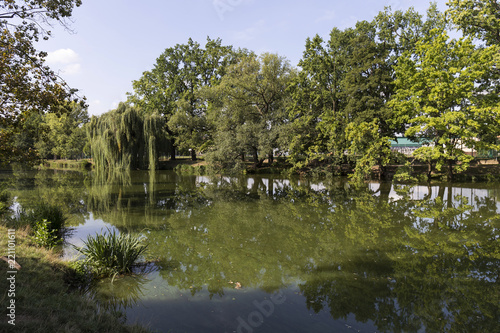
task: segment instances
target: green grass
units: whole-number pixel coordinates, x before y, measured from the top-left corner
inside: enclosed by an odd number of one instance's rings
[[[15,327],[8,324],[6,315],[0,322],[0,332],[28,332],[32,333],[63,332],[149,332],[145,328],[128,326],[124,324],[124,317],[120,318],[105,311],[99,311],[98,306],[90,299],[81,294],[68,283],[73,273],[66,263],[60,260],[58,254],[51,250],[32,246],[28,233],[29,228],[16,228],[16,260],[22,268],[16,274],[14,297],[8,296],[9,285],[6,276],[0,279],[0,304],[6,307],[7,302],[14,298],[16,312]],[[0,223],[0,248],[4,249],[1,255],[6,255],[8,237],[7,228]],[[5,261],[0,261],[0,271],[5,272],[9,269]]]
[[[145,253],[147,246],[143,243],[141,238],[127,234],[118,233],[108,229],[107,232],[93,236],[89,235],[84,242],[84,246],[80,248],[76,248],[81,254],[85,256],[83,260],[83,264],[87,270],[97,277],[103,277],[116,275],[130,273],[134,264]]]

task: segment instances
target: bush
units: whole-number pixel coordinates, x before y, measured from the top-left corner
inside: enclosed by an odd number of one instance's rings
[[[40,221],[47,220],[47,231],[56,236],[57,237],[61,237],[66,219],[62,210],[58,206],[52,205],[45,203],[37,203],[31,208],[22,208],[17,212],[17,216],[14,222],[18,225],[29,225],[35,230]]]
[[[6,213],[7,212],[8,212],[12,203],[11,200],[11,198],[6,188],[3,188],[3,186],[0,186],[0,217]]]
[[[174,171],[180,174],[195,175],[203,175],[206,173],[206,169],[205,165],[201,165],[193,166],[186,164],[178,164],[174,169]]]
[[[33,228],[33,234],[31,237],[32,242],[36,245],[42,247],[51,248],[61,242],[60,238],[56,234],[56,230],[50,230],[50,222],[44,219],[36,223]]]
[[[80,169],[89,170],[93,169],[92,168],[92,164],[87,160],[84,160],[80,161]]]
[[[75,247],[80,253],[84,255],[83,264],[90,272],[98,277],[112,276],[117,274],[130,273],[135,262],[145,253],[147,246],[142,243],[142,238],[133,236],[129,234],[118,234],[114,231],[109,230],[103,234],[97,234],[94,236],[89,235],[84,243],[84,246],[80,248]]]

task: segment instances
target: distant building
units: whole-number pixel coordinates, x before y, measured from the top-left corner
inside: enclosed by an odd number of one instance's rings
[[[411,156],[416,149],[424,145],[428,144],[426,139],[420,139],[420,142],[411,140],[405,137],[397,137],[396,140],[390,140],[391,146],[391,150],[399,152],[407,156]],[[500,156],[499,151],[495,150],[477,150],[463,146],[460,142],[458,144],[460,149],[462,149],[465,153],[474,157],[478,159],[495,159]],[[433,143],[429,143],[429,145],[433,145]]]
[[[399,137],[395,139],[397,140],[390,140],[391,145],[391,149],[392,151],[396,151],[403,154],[407,156],[411,156],[415,150],[423,145],[423,143],[418,143],[420,142],[413,141],[405,137]]]

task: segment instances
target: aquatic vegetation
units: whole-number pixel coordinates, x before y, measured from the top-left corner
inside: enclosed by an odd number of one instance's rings
[[[74,247],[84,256],[83,263],[87,270],[98,277],[114,276],[118,274],[131,273],[134,265],[147,249],[147,245],[143,243],[143,238],[127,234],[118,233],[108,229],[103,234],[89,235],[84,242],[84,246],[80,248]]]

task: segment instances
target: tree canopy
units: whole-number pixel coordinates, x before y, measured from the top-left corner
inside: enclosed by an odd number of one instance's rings
[[[450,17],[452,22],[467,35],[477,38],[485,42],[487,45],[500,44],[500,2],[496,0],[451,0],[447,2],[449,8],[447,12]]]
[[[287,96],[286,91],[289,82],[294,73],[288,61],[283,57],[276,54],[265,53],[258,57],[253,54],[240,58],[239,62],[229,67],[227,73],[222,79],[220,84],[212,88],[209,93],[215,102],[211,110],[211,120],[215,125],[214,145],[209,156],[212,163],[222,165],[226,164],[233,165],[242,156],[250,154],[255,165],[261,164],[263,160],[259,160],[258,152],[272,160],[273,150],[280,148],[279,140],[282,133],[283,125],[287,122],[286,105]]]
[[[391,141],[402,135],[429,144],[417,150],[412,156],[428,164],[428,175],[446,165],[448,176],[468,168],[474,151],[498,149],[500,72],[497,65],[499,58],[498,1],[451,0],[445,15],[432,3],[424,16],[411,8],[405,11],[386,8],[370,21],[361,21],[346,29],[333,28],[327,40],[317,35],[306,40],[302,58],[295,69],[283,56],[270,53],[256,54],[251,51],[223,45],[221,40],[207,38],[205,46],[191,39],[185,43],[166,48],[148,71],[135,81],[126,103],[109,113],[93,119],[88,127],[87,144],[100,167],[137,168],[155,169],[159,155],[190,154],[194,161],[201,152],[214,170],[242,170],[248,167],[272,166],[278,153],[292,171],[319,174],[350,173],[355,180],[363,180],[377,172],[384,177],[387,163],[403,161],[391,148]],[[0,154],[8,161],[31,155],[75,157],[84,130],[69,131],[76,103],[69,104],[75,93],[44,64],[45,53],[34,50],[33,43],[51,34],[42,27],[51,21],[64,22],[81,0],[53,1],[10,1],[2,1],[0,20],[2,29],[0,77],[1,81]],[[465,36],[460,39],[448,38],[451,29],[460,29]],[[43,135],[41,140],[27,133]]]
[[[65,24],[65,20],[71,16],[73,8],[81,5],[81,0],[48,1],[36,0],[31,1],[9,0],[1,0],[0,5],[0,141],[2,149],[0,149],[1,159],[5,161],[10,161],[25,155],[23,151],[16,150],[13,144],[13,137],[21,124],[27,119],[30,113],[41,113],[50,111],[69,100],[75,98],[76,90],[72,89],[54,72],[45,63],[46,52],[36,50],[34,43],[42,39],[48,39],[51,32],[45,29],[53,21]]]
[[[96,168],[101,171],[116,169],[126,170],[137,169],[146,169],[155,170],[157,166],[157,162],[159,157],[166,154],[170,147],[167,141],[167,134],[165,130],[163,118],[157,113],[145,113],[138,108],[129,106],[121,102],[117,109],[104,114],[99,117],[92,117],[87,130],[87,134],[90,142],[91,152]]]
[[[152,70],[144,72],[141,78],[133,82],[134,93],[129,94],[129,101],[149,113],[157,112],[164,117],[172,148],[191,149],[194,157],[196,152],[210,137],[210,126],[206,120],[206,106],[199,95],[199,88],[216,85],[224,74],[228,65],[234,61],[235,53],[231,46],[223,46],[220,39],[212,40],[208,38],[204,48],[190,38],[186,44],[178,44],[173,47],[168,48],[158,57]],[[175,152],[171,152],[171,157],[175,159]]]
[[[463,148],[495,147],[496,139],[485,133],[498,133],[500,114],[498,95],[481,84],[498,62],[498,46],[477,49],[470,38],[450,39],[445,31],[433,30],[429,41],[418,42],[414,53],[407,52],[401,57],[396,67],[396,79],[397,93],[389,104],[397,111],[399,120],[406,124],[406,136],[424,139],[430,144],[417,149],[414,154],[418,159],[430,162],[434,161],[439,171],[445,164],[448,168],[448,175],[452,178],[454,169],[459,171],[466,169],[473,157],[465,153]]]

